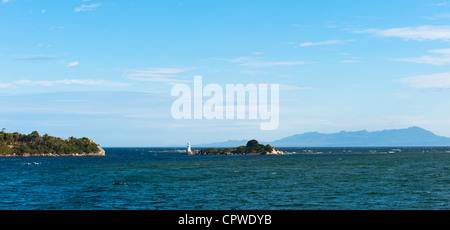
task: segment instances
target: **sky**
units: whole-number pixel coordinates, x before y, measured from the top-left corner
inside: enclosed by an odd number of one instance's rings
[[[0,0],[0,126],[8,132],[30,133],[34,131],[64,138],[87,136],[103,147],[127,147],[184,146],[188,140],[194,145],[231,140],[250,140],[271,141],[306,132],[373,131],[419,126],[442,136],[450,136],[450,2],[441,0],[393,1],[326,0],[310,1],[263,0],[187,1],[48,0]],[[202,76],[203,84],[216,84],[224,88],[226,84],[279,84],[279,126],[272,130],[260,130],[261,120],[239,119],[175,119],[171,114],[171,106],[177,98],[170,95],[175,84],[186,84],[193,87],[194,76]]]

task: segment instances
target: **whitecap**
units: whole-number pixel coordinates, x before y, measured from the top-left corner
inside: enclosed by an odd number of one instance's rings
[[[43,163],[33,162],[31,163],[25,163],[22,165],[39,165]]]

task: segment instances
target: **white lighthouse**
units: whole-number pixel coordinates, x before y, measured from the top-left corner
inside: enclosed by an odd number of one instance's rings
[[[186,154],[190,155],[193,154],[191,150],[191,146],[189,141],[187,144],[187,147]]]

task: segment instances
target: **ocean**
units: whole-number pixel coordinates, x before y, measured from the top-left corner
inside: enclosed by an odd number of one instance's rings
[[[182,148],[105,148],[106,157],[62,157],[0,158],[0,210],[7,210],[396,210],[415,209],[419,210],[450,209],[450,148],[380,148],[376,149],[360,148],[278,148],[291,154],[280,156],[185,156]]]

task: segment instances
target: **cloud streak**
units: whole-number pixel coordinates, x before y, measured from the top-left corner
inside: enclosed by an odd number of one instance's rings
[[[437,26],[426,25],[422,26],[410,27],[405,27],[385,29],[368,29],[360,31],[356,31],[356,33],[366,33],[373,34],[380,37],[393,37],[400,38],[406,40],[414,40],[418,41],[435,40],[450,41],[450,26]]]
[[[14,55],[16,60],[25,61],[50,61],[55,60],[61,57],[54,55],[49,55],[39,54],[37,55]]]
[[[74,67],[80,64],[79,63],[78,61],[73,61],[75,62],[71,62],[67,64],[67,67]]]
[[[275,61],[275,62],[256,60],[252,60],[254,61],[250,61],[243,63],[242,63],[238,65],[254,68],[260,68],[278,66],[287,66],[300,65],[311,64],[314,62],[298,61]]]
[[[188,68],[148,68],[150,69],[140,70],[132,70],[126,71],[126,75],[132,77],[171,77],[189,70]]]
[[[314,46],[327,45],[344,44],[345,42],[354,41],[353,39],[349,40],[331,40],[315,42],[305,42],[300,44],[300,47]]]
[[[7,88],[13,85],[9,83],[0,83],[0,88]]]
[[[445,73],[430,74],[426,75],[422,75],[404,78],[399,81],[408,85],[413,88],[439,88],[446,89],[450,88],[450,72],[443,72]]]
[[[129,79],[141,81],[152,82],[159,82],[175,84],[174,83],[190,82],[192,81],[188,80],[179,79],[180,75],[181,74],[187,71],[193,69],[191,68],[148,68],[150,69],[138,70],[129,70],[125,72],[125,74]]]
[[[420,57],[406,58],[396,59],[394,60],[406,62],[411,62],[424,64],[439,65],[445,65],[450,64],[450,49],[438,49],[434,50],[430,50],[427,52],[435,54],[434,56],[432,55],[425,55]]]
[[[287,66],[302,65],[316,63],[314,62],[310,62],[298,60],[299,61],[265,61],[261,60],[261,58],[244,57],[241,57],[232,59],[222,58],[215,58],[219,60],[224,60],[228,62],[236,63],[240,66],[244,66],[252,68],[261,68],[279,66]]]
[[[95,9],[97,8],[102,4],[98,3],[95,3],[97,4],[88,4],[90,5],[83,4],[79,7],[77,7],[73,10],[76,12],[90,11]]]
[[[107,81],[103,80],[81,79],[65,79],[63,80],[51,80],[53,81],[47,80],[36,81],[28,80],[19,80],[14,82],[14,84],[19,85],[40,86],[48,86],[67,85],[86,85],[107,86],[111,86],[115,87],[124,86],[130,85],[125,83]]]

